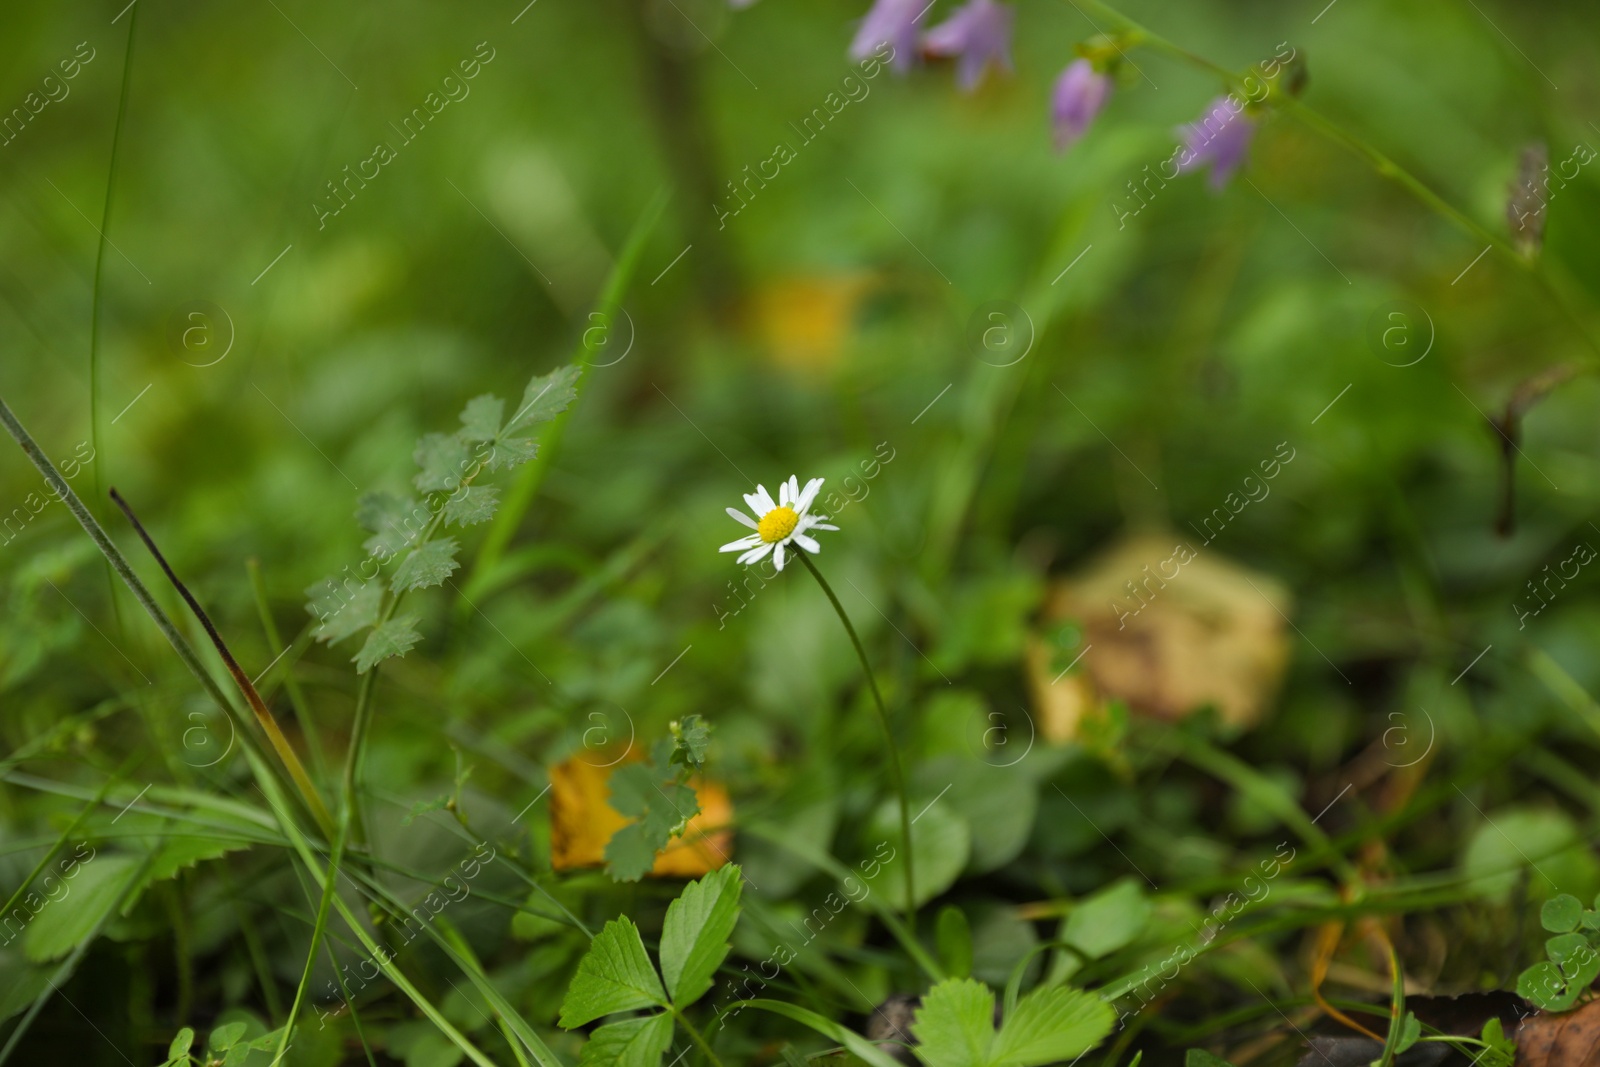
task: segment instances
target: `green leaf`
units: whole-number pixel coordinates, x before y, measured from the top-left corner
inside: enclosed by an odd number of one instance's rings
[[[187,1056],[193,1045],[195,1034],[193,1028],[183,1027],[172,1040],[169,1046],[168,1055],[169,1060]]]
[[[490,521],[498,506],[499,489],[492,487],[469,486],[449,497],[444,509],[445,522],[449,524],[464,527]]]
[[[608,842],[604,851],[608,874],[616,882],[636,882],[652,869],[656,854],[670,841],[670,832],[653,830],[645,824],[636,822],[618,829]]]
[[[233,1022],[215,1028],[210,1034],[208,1042],[208,1051],[213,1053],[228,1050],[238,1043],[245,1033],[248,1024],[244,1022]]]
[[[681,1010],[700,998],[711,986],[716,971],[730,950],[728,938],[739,916],[742,875],[739,866],[729,864],[689,884],[667,909],[660,944],[661,972],[674,1005]]]
[[[1403,1021],[1399,1038],[1394,1047],[1394,1054],[1398,1056],[1403,1054],[1418,1042],[1421,1035],[1421,1023],[1413,1013],[1408,1011]]]
[[[946,905],[939,913],[936,928],[936,942],[941,960],[947,973],[956,978],[970,977],[973,961],[973,950],[971,929],[965,914],[957,905]]]
[[[454,491],[460,484],[462,478],[472,467],[472,458],[467,443],[455,434],[429,433],[419,440],[413,456],[422,471],[413,478],[413,484],[422,492]]]
[[[397,594],[411,590],[431,587],[443,583],[457,568],[456,554],[459,547],[454,538],[444,538],[428,542],[416,549],[397,567],[391,580],[391,590]]]
[[[1545,1011],[1563,1012],[1571,1008],[1575,1002],[1580,990],[1569,986],[1559,967],[1550,961],[1541,961],[1523,971],[1519,977],[1516,989],[1517,994]]]
[[[667,1007],[667,999],[655,970],[648,958],[636,926],[625,916],[609,921],[592,942],[569,986],[561,1008],[560,1025],[568,1030],[612,1013],[648,1007]]]
[[[1091,959],[1099,959],[1128,945],[1143,931],[1154,909],[1136,881],[1126,878],[1096,893],[1078,904],[1063,924],[1062,939]]]
[[[580,1053],[579,1067],[656,1067],[670,1044],[673,1032],[672,1017],[666,1013],[634,1018],[597,1027]]]
[[[681,832],[691,818],[700,811],[695,791],[654,762],[628,764],[618,768],[609,781],[609,805],[620,814],[638,820],[617,831],[608,843],[605,854],[612,878],[621,881],[636,881],[650,870],[656,853],[667,845],[673,835]]]
[[[915,887],[918,906],[939,895],[952,886],[966,865],[970,853],[971,835],[969,824],[941,801],[936,800],[918,815],[911,828],[915,859]],[[898,856],[902,848],[898,801],[886,799],[874,812],[870,824],[874,839],[889,842]],[[897,910],[905,907],[904,873],[897,862],[893,871],[880,883],[887,898]]]
[[[1100,1043],[1114,1028],[1115,1014],[1111,1006],[1100,997],[1084,990],[1056,987],[1036,990],[1024,997],[1005,1020],[994,1048],[992,1067],[1031,1067],[1060,1060],[1071,1060]]]
[[[969,978],[947,980],[933,987],[923,998],[910,1027],[919,1043],[914,1050],[918,1058],[931,1067],[989,1067],[994,1039],[994,993],[984,984]]]
[[[698,714],[691,714],[672,724],[670,728],[674,741],[674,748],[670,763],[699,769],[704,763],[711,737],[711,726]]]
[[[219,858],[230,852],[249,849],[253,846],[248,842],[195,835],[173,835],[163,840],[122,909],[122,914],[128,914],[144,888],[156,882],[174,877],[180,870],[194,866],[201,861]]]
[[[546,375],[534,377],[529,383],[517,411],[501,432],[508,435],[528,426],[553,419],[568,407],[576,395],[576,383],[583,370],[577,365],[568,365],[557,369]]]
[[[533,459],[538,451],[538,443],[522,438],[505,438],[497,441],[486,463],[487,467],[490,471],[499,471],[513,469]]]
[[[1541,910],[1541,922],[1545,930],[1555,933],[1566,933],[1576,930],[1583,917],[1584,911],[1582,904],[1576,897],[1569,894],[1561,894],[1545,902]]]
[[[352,586],[331,578],[305,589],[307,596],[311,598],[307,605],[307,612],[322,621],[316,632],[316,639],[331,646],[359,631],[376,623],[380,611],[384,585],[377,581],[369,581]]]
[[[463,440],[475,442],[494,440],[499,434],[504,411],[504,400],[492,394],[484,394],[470,400],[459,417],[463,425],[460,435]]]
[[[421,618],[414,614],[391,619],[373,630],[353,660],[356,664],[358,673],[364,674],[375,665],[391,657],[402,656],[422,640],[415,627]]]
[[[106,854],[92,857],[78,866],[75,878],[58,880],[57,885],[64,887],[63,895],[53,900],[43,894],[29,891],[17,907],[34,915],[24,930],[21,946],[25,957],[34,963],[48,962],[65,956],[90,937],[117,904],[142,866],[142,861],[131,856]]]
[[[1185,1067],[1234,1067],[1231,1063],[1204,1050],[1198,1049],[1191,1049],[1186,1052]]]
[[[403,498],[386,491],[375,491],[364,494],[358,501],[356,517],[361,526],[375,535],[364,542],[364,547],[375,554],[385,557],[394,555],[405,548],[419,535],[431,516],[429,510],[410,497]]]

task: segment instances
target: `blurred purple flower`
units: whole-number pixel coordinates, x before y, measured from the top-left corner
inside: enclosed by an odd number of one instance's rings
[[[958,82],[963,90],[970,91],[977,85],[987,65],[992,61],[1008,70],[1012,68],[1009,52],[1013,12],[1007,5],[991,0],[971,0],[947,20],[927,32],[923,39],[923,49],[930,54],[940,56],[959,56]]]
[[[931,0],[875,0],[874,5],[863,20],[850,48],[850,58],[859,63],[887,43],[892,47],[891,63],[894,69],[903,72],[909,68],[915,55],[917,28],[931,4]]]
[[[1052,122],[1056,147],[1064,151],[1080,139],[1109,98],[1112,86],[1111,80],[1107,75],[1097,72],[1088,59],[1078,59],[1066,68],[1055,83],[1052,105]]]
[[[1177,132],[1185,141],[1177,167],[1180,172],[1195,169],[1208,162],[1211,166],[1210,185],[1214,191],[1223,188],[1244,160],[1256,125],[1227,95],[1212,101],[1203,117],[1198,121],[1178,128]]]

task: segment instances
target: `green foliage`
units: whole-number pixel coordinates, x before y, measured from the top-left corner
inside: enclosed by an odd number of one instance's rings
[[[971,929],[965,914],[960,908],[952,904],[940,909],[936,927],[936,941],[942,963],[947,974],[957,978],[969,977],[972,969],[973,950]]]
[[[690,776],[699,767],[709,741],[709,726],[698,716],[689,716],[672,730],[672,736],[656,743],[649,760],[621,765],[610,777],[608,803],[613,809],[633,821],[615,832],[605,848],[608,871],[618,881],[636,881],[649,871],[658,852],[683,831],[700,809],[695,790],[687,783]]]
[[[919,1043],[913,1051],[927,1067],[1030,1067],[1072,1059],[1098,1044],[1111,1030],[1116,1016],[1106,1001],[1086,991],[1059,987],[1037,989],[1022,998],[996,1033],[994,1022],[995,995],[986,985],[971,979],[949,979],[935,986],[923,997],[911,1028]]]
[[[666,1006],[667,999],[655,970],[648,957],[636,926],[625,916],[608,922],[592,943],[569,987],[561,1008],[560,1025],[572,1028],[609,1014],[640,1008]]]
[[[357,522],[372,534],[362,545],[372,555],[354,571],[400,558],[388,583],[388,593],[367,573],[358,579],[337,575],[307,588],[307,611],[319,620],[316,638],[330,645],[371,627],[371,633],[353,660],[361,674],[387,659],[404,655],[420,641],[420,616],[393,617],[403,595],[443,584],[457,569],[459,545],[453,538],[437,538],[441,526],[471,527],[492,520],[498,505],[498,488],[472,484],[482,473],[509,470],[532,458],[537,448],[532,440],[508,436],[557,418],[575,398],[581,367],[567,366],[530,380],[520,410],[502,427],[504,400],[489,394],[473,397],[460,414],[461,428],[453,433],[429,433],[419,439],[412,455],[419,469],[411,482],[426,497],[422,503],[382,490],[363,494],[356,509]]]
[[[681,1012],[709,991],[713,976],[731,949],[727,940],[739,916],[742,872],[731,863],[689,884],[667,909],[660,948],[661,978],[650,961],[636,926],[625,916],[608,922],[581,960],[561,1006],[560,1025],[570,1029],[619,1012],[650,1008],[669,1009],[649,1016],[631,1018],[597,1027],[584,1049],[580,1063],[604,1067],[654,1067],[673,1037],[672,1012]]]
[[[1185,1067],[1234,1067],[1231,1063],[1207,1051],[1199,1049],[1188,1049],[1185,1058]]]
[[[1537,962],[1522,972],[1517,983],[1517,993],[1545,1011],[1563,1012],[1571,1009],[1600,975],[1600,896],[1595,901],[1595,909],[1586,910],[1579,899],[1569,894],[1560,894],[1546,901],[1541,909],[1541,923],[1545,930],[1555,935],[1546,940],[1546,960]]]
[[[708,874],[698,881],[690,884],[667,909],[660,947],[661,969],[672,1004],[680,1009],[697,1000],[709,990],[716,970],[731,949],[727,939],[739,916],[742,874],[739,868],[730,864]]]

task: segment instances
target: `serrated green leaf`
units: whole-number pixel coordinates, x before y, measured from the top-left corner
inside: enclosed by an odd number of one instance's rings
[[[362,527],[374,535],[363,542],[363,547],[382,560],[397,554],[409,545],[419,536],[431,517],[429,510],[411,497],[403,498],[384,490],[364,494],[358,503],[356,517]]]
[[[444,508],[444,517],[447,524],[464,527],[488,521],[492,518],[498,506],[499,489],[492,487],[470,486],[451,495]]]
[[[1583,917],[1584,909],[1578,898],[1569,894],[1561,894],[1544,902],[1541,911],[1541,922],[1545,930],[1555,933],[1566,933],[1576,930]]]
[[[618,881],[635,881],[650,870],[656,853],[667,845],[673,835],[682,832],[688,821],[699,812],[698,800],[693,789],[677,780],[655,763],[634,763],[617,768],[609,782],[608,804],[619,813],[636,820],[616,832],[608,843],[605,852],[610,875]]]
[[[423,639],[416,629],[419,617],[414,614],[391,619],[372,631],[361,649],[353,659],[359,674],[364,674],[378,663],[395,656],[402,656]]]
[[[459,417],[463,425],[460,435],[465,441],[493,441],[499,434],[504,411],[504,400],[492,394],[484,394],[470,400]]]
[[[391,588],[396,594],[411,590],[431,587],[443,583],[458,567],[456,556],[459,546],[453,538],[442,538],[427,543],[414,550],[397,567],[391,580]]]
[[[380,610],[383,591],[383,584],[375,580],[357,584],[352,580],[340,583],[336,578],[329,578],[306,589],[308,613],[321,621],[315,633],[316,640],[332,645],[361,630],[376,623]]]
[[[467,443],[455,434],[429,433],[419,440],[412,456],[422,470],[413,479],[413,484],[422,492],[454,491],[472,465],[471,453]]]
[[[576,395],[576,383],[583,369],[576,365],[568,365],[532,379],[525,390],[521,404],[501,433],[508,435],[528,426],[553,419],[568,407]]]
[[[560,1026],[569,1029],[617,1012],[655,1006],[667,1007],[666,997],[654,968],[650,963],[637,928],[626,916],[610,921],[593,940],[569,986],[561,1008]]]
[[[673,1032],[672,1017],[666,1013],[629,1019],[597,1027],[580,1053],[579,1067],[656,1067],[670,1044]]]
[[[608,873],[613,880],[621,882],[636,882],[651,870],[656,854],[670,841],[670,832],[652,830],[644,824],[636,822],[623,827],[616,831],[608,842],[604,852]]]
[[[929,1067],[988,1067],[994,1038],[994,993],[984,984],[971,979],[950,979],[936,985],[923,997],[910,1028],[919,1042],[913,1051]]]
[[[531,460],[538,454],[538,443],[522,438],[506,438],[496,442],[493,450],[486,463],[487,468],[491,471],[500,471],[513,469]]]
[[[711,727],[700,715],[692,714],[672,724],[671,729],[674,740],[674,748],[671,759],[672,764],[700,768],[705,760],[711,737]]]
[[[142,866],[141,861],[131,856],[106,854],[91,857],[77,867],[75,877],[59,879],[56,884],[63,888],[63,895],[55,899],[30,890],[10,915],[21,909],[33,916],[24,930],[21,945],[25,957],[34,963],[48,962],[65,956],[91,936],[126,892]]]
[[[247,842],[194,835],[177,835],[164,838],[120,912],[125,915],[131,911],[141,892],[151,884],[174,877],[182,869],[192,867],[205,860],[220,858],[230,852],[245,850],[253,847]]]
[[[667,909],[660,944],[661,972],[674,1005],[681,1010],[699,999],[712,985],[714,974],[731,949],[728,938],[739,916],[742,876],[739,866],[729,864],[689,884]]]
[[[1005,1020],[993,1050],[992,1067],[1031,1067],[1060,1060],[1071,1060],[1100,1043],[1113,1029],[1116,1015],[1110,1005],[1099,996],[1083,990],[1055,987],[1035,990],[1020,1001],[1015,1009]]]

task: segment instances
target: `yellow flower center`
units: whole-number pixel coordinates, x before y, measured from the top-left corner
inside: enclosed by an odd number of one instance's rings
[[[764,543],[776,543],[789,536],[795,529],[799,520],[798,514],[789,506],[780,506],[768,512],[758,523],[757,532]]]

